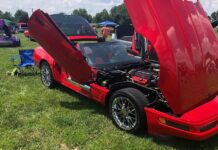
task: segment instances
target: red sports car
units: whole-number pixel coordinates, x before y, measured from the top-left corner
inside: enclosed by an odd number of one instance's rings
[[[42,46],[35,49],[34,59],[36,64],[41,69],[41,78],[44,85],[48,87],[52,87],[59,83],[83,95],[108,107],[110,115],[115,125],[121,129],[131,133],[135,133],[145,127],[151,135],[171,135],[194,140],[204,140],[218,133],[218,41],[214,31],[199,1],[195,2],[188,0],[125,0],[125,4],[136,31],[140,34],[139,43],[145,37],[157,54],[158,61],[146,60],[139,57],[128,54],[125,46],[118,42],[105,42],[98,40],[97,36],[90,26],[87,21],[80,17],[63,15],[56,15],[50,16],[39,10],[33,13],[28,23],[31,36]],[[145,53],[145,44],[141,43],[140,53]],[[77,41],[86,41],[81,43]]]

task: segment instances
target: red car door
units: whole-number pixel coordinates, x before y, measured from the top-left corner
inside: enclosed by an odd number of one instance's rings
[[[90,79],[91,79],[91,68],[87,63],[80,51],[78,51],[67,37],[60,29],[51,18],[49,15],[40,10],[38,10],[33,13],[28,23],[30,35],[52,56],[58,64],[64,68],[64,70],[68,72],[71,76],[73,80],[81,84],[85,83],[86,82]]]

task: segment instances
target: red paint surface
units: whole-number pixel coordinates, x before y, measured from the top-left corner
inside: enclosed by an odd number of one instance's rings
[[[145,108],[145,112],[147,116],[148,130],[149,133],[153,135],[171,135],[179,137],[193,140],[197,140],[199,141],[207,139],[214,135],[218,133],[218,100],[218,96],[212,100],[211,101],[192,110],[184,114],[180,117],[174,117],[165,113],[160,112],[150,108]],[[160,123],[158,119],[160,118],[160,117],[172,122],[189,127],[189,131],[187,131],[176,128],[163,124]],[[201,132],[200,131],[201,128],[213,122],[217,123],[214,127],[208,130]]]
[[[218,41],[214,31],[209,21],[207,16],[201,6],[200,2],[194,3],[190,1],[186,0],[125,0],[126,6],[134,26],[136,32],[141,34],[149,40],[156,50],[160,63],[160,73],[159,86],[174,113],[178,114],[182,114],[206,101],[210,95],[217,95],[218,89]]]
[[[190,1],[184,0],[125,0],[126,5],[135,27],[136,31],[146,37],[151,43],[157,51],[161,67],[159,85],[171,108],[176,114],[180,114],[180,117],[175,117],[166,113],[160,112],[151,108],[144,108],[147,117],[148,133],[155,135],[171,135],[194,140],[204,140],[218,133],[218,125],[206,131],[200,132],[199,129],[213,122],[218,122],[218,97],[209,99],[209,103],[204,101],[210,95],[216,94],[218,90],[218,42],[214,32],[202,8],[199,3],[194,4]],[[44,59],[50,64],[55,80],[72,90],[77,92],[104,105],[109,90],[96,84],[91,84],[89,90],[83,88],[79,85],[73,84],[66,80],[70,77],[75,81],[82,84],[90,79],[97,72],[93,68],[89,67],[80,53],[70,43],[68,38],[59,32],[57,28],[50,22],[43,12],[37,10],[31,18],[29,24],[31,34],[43,47],[35,48],[34,59],[37,66]],[[162,124],[158,120],[160,117],[181,125],[187,126],[189,130],[185,131],[174,127]],[[135,81],[140,81],[140,79],[135,78]]]
[[[91,79],[91,68],[87,63],[81,53],[71,44],[69,40],[59,29],[48,15],[44,14],[45,13],[40,10],[38,10],[33,13],[28,23],[29,27],[29,31],[31,35],[48,53],[56,60],[58,64],[66,70],[71,76],[73,80],[79,83],[84,83]]]

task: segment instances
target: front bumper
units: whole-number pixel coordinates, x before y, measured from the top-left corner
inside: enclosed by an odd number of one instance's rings
[[[218,132],[218,95],[217,97],[213,99],[213,100],[194,109],[184,114],[180,117],[175,117],[171,115],[161,112],[151,108],[144,108],[147,118],[148,130],[149,134],[156,135],[168,135],[175,136],[187,139],[199,141],[205,140],[217,134]]]

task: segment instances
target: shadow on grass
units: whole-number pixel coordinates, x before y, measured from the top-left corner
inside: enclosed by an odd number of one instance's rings
[[[30,77],[37,76],[41,73],[31,72],[25,72],[21,73],[22,74],[18,76],[21,78],[26,77]]]
[[[12,48],[21,48],[21,46],[8,45],[1,45],[0,48],[8,49],[13,50],[15,50]]]
[[[80,110],[87,109],[92,110],[92,113],[95,114],[101,114],[107,117],[108,117],[108,116],[107,112],[106,107],[105,107],[94,101],[80,94],[73,91],[72,90],[65,87],[61,85],[59,85],[56,89],[61,91],[62,92],[66,93],[73,97],[74,97],[80,101],[73,102],[63,101],[65,102],[60,102],[61,107],[63,107],[67,109],[74,110]]]
[[[174,147],[172,148],[183,150],[183,149],[187,150],[191,149],[190,150],[196,149],[197,150],[202,150],[200,149],[207,150],[207,149],[210,150],[217,149],[218,147],[218,136],[215,136],[207,140],[203,141],[193,141],[179,138],[170,136],[168,137],[154,137],[153,140],[156,144],[165,146]]]
[[[148,135],[143,131],[144,132],[141,132],[136,135],[135,136],[139,138],[142,138],[146,140],[148,138],[153,140],[150,140],[158,145],[163,146],[173,147],[171,148],[179,149],[183,150],[183,149],[187,150],[188,149],[192,150],[195,149],[217,149],[218,147],[218,136],[215,136],[207,140],[199,142],[197,141],[193,141],[179,138],[171,136],[160,137],[156,137]],[[61,107],[72,110],[80,110],[87,109],[92,110],[93,114],[99,114],[103,115],[108,118],[109,118],[109,113],[108,115],[106,107],[102,106],[99,104],[71,90],[61,85],[57,87],[57,90],[59,90],[62,92],[68,93],[69,95],[74,97],[78,99],[79,101],[74,102],[70,102],[64,101],[65,102],[60,102]]]

